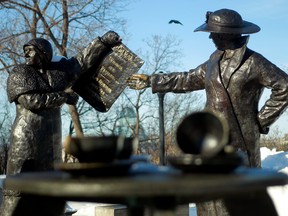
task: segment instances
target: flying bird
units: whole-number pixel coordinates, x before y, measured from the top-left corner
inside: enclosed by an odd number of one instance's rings
[[[169,24],[175,23],[173,24],[178,24],[183,25],[180,21],[176,20],[171,20],[170,19]]]

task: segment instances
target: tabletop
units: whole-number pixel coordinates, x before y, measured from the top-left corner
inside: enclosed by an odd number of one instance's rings
[[[284,174],[261,169],[250,169],[241,167],[230,173],[209,174],[197,173],[184,173],[165,167],[157,167],[144,171],[139,168],[122,176],[104,176],[88,177],[81,175],[73,175],[68,172],[52,172],[28,173],[6,178],[5,187],[12,189],[19,190],[24,194],[36,196],[51,197],[66,200],[91,201],[99,202],[124,204],[130,206],[141,206],[158,205],[160,209],[165,199],[166,206],[168,202],[173,206],[186,203],[207,201],[217,199],[235,200],[234,203],[245,200],[249,206],[249,199],[247,199],[247,194],[256,194],[258,198],[268,196],[265,189],[269,186],[283,185],[288,183],[288,177]]]

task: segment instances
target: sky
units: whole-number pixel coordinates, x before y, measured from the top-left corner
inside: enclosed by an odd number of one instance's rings
[[[184,68],[193,68],[205,61],[215,49],[214,45],[210,39],[208,38],[209,34],[204,32],[193,32],[197,27],[204,23],[205,17],[207,11],[213,11],[224,8],[233,9],[240,13],[243,19],[255,23],[261,27],[261,32],[251,35],[249,42],[249,47],[262,54],[271,61],[280,67],[288,64],[287,52],[288,42],[286,39],[288,23],[288,4],[287,0],[242,0],[240,1],[232,0],[143,0],[134,0],[127,10],[124,14],[128,21],[127,29],[131,35],[128,42],[134,49],[141,47],[143,38],[146,38],[152,35],[162,35],[171,34],[177,36],[182,42],[182,47],[185,57]],[[183,26],[175,24],[167,24],[172,18],[182,22]]]
[[[244,20],[255,23],[262,28],[260,32],[250,35],[248,47],[261,54],[282,69],[288,70],[288,42],[287,38],[288,24],[288,1],[286,0],[229,0],[134,0],[129,6],[127,11],[123,12],[123,16],[127,18],[127,31],[130,35],[128,39],[123,41],[131,50],[137,50],[145,45],[143,40],[155,35],[160,35],[164,36],[171,34],[181,41],[179,48],[182,50],[183,58],[174,60],[179,62],[183,63],[176,71],[186,71],[196,67],[207,60],[212,52],[215,50],[215,46],[209,38],[209,34],[204,32],[194,32],[194,30],[205,22],[205,16],[207,11],[213,11],[224,8],[236,10],[240,14]],[[278,128],[282,134],[288,133],[288,114],[283,114],[270,129]],[[265,100],[269,97],[270,91],[265,91],[259,106],[262,106]],[[184,25],[170,24],[167,23],[172,19],[178,20]]]

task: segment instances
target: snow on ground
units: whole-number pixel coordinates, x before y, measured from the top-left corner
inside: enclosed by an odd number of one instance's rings
[[[278,152],[274,149],[271,150],[267,148],[261,148],[261,152],[262,166],[265,169],[270,169],[285,173],[288,175],[288,152],[284,152],[282,151]],[[288,185],[284,185],[286,186],[278,186],[270,187],[268,188],[268,192],[271,197],[278,212],[279,216],[287,216],[288,214],[287,202],[288,200]]]

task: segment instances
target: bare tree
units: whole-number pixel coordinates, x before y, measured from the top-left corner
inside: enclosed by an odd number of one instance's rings
[[[7,80],[7,75],[13,67],[23,61],[23,46],[25,42],[37,37],[41,37],[50,41],[54,50],[54,55],[68,56],[72,56],[83,49],[91,40],[108,30],[112,29],[125,35],[125,28],[126,20],[117,15],[125,9],[130,0],[123,0],[119,1],[115,0],[48,0],[12,0],[8,1],[0,1],[0,8],[0,71],[5,72],[0,74],[0,78]],[[73,135],[74,131],[78,137],[83,135],[83,128],[80,122],[79,108],[82,116],[92,108],[84,101],[80,100],[77,106],[68,106],[69,114],[67,118],[70,122],[69,133]],[[6,149],[10,132],[8,132],[2,143],[4,149]],[[4,85],[0,92],[6,93],[6,86]],[[10,130],[11,126],[5,125],[6,129]],[[0,131],[4,131],[2,127]],[[5,103],[8,103],[7,98]]]
[[[32,0],[10,0],[12,1],[0,2],[0,45],[0,70],[9,72],[12,67],[22,61],[22,51],[23,41],[27,41],[34,37],[43,37],[49,40],[53,45],[56,54],[59,55],[69,56],[73,55],[85,46],[95,37],[103,33],[110,28],[124,33],[125,20],[117,16],[119,11],[125,10],[129,0],[124,0],[120,1],[114,0],[85,0],[81,1],[53,0],[40,1]],[[142,138],[139,152],[153,151],[157,149],[158,137],[158,100],[156,95],[151,95],[149,90],[137,91],[127,90],[120,97],[113,106],[108,113],[99,113],[83,101],[78,102],[77,107],[69,107],[69,112],[73,117],[74,124],[69,124],[69,135],[75,131],[81,135],[82,133],[98,135],[113,134],[119,133],[119,122],[126,118],[127,127],[132,131],[131,135]],[[152,74],[162,71],[166,72],[172,71],[181,66],[181,51],[179,47],[180,41],[171,35],[163,36],[155,35],[145,41],[147,46],[145,54],[138,53],[146,63],[143,69],[144,73]],[[188,111],[193,103],[187,102],[188,94],[182,99],[177,95],[177,104],[171,102],[173,96],[170,95],[165,97],[166,119],[167,134],[174,130],[177,120],[181,114],[177,111]],[[130,107],[135,110],[135,121],[131,121],[131,117],[127,118],[122,114]],[[194,97],[192,93],[189,101],[193,100]],[[81,118],[81,124],[78,122]],[[185,103],[186,108],[183,107]]]
[[[133,128],[133,133],[135,137],[139,137],[140,143],[138,152],[141,153],[151,154],[154,162],[159,163],[159,119],[158,112],[159,104],[157,95],[152,95],[150,88],[138,91],[126,91],[125,96],[135,110],[136,116],[136,122]],[[155,35],[145,40],[147,47],[146,53],[142,56],[145,62],[142,72],[149,75],[163,71],[164,72],[175,71],[177,67],[181,67],[181,61],[182,53],[180,47],[181,42],[174,36],[169,34],[165,36]],[[175,137],[174,133],[181,118],[193,110],[198,104],[201,97],[196,94],[192,93],[190,94],[166,94],[164,99],[165,127],[166,131],[165,135],[166,145],[166,151],[178,153],[175,149]],[[142,135],[145,131],[145,136]]]
[[[108,29],[112,29],[122,31],[125,25],[125,20],[117,16],[121,11],[125,9],[129,1],[124,0],[120,1],[114,0],[87,0],[79,1],[73,0],[69,1],[65,0],[48,0],[44,1],[28,0],[19,0],[15,1],[11,0],[10,1],[0,2],[0,33],[0,50],[1,54],[0,59],[1,71],[9,72],[12,67],[22,61],[22,52],[23,41],[27,41],[36,37],[42,37],[47,39],[53,44],[55,54],[64,56],[73,55],[84,47],[94,38]],[[74,124],[72,128],[75,129],[77,135],[81,136],[83,132],[80,122],[78,112],[75,106],[69,106],[69,110]]]
[[[121,134],[120,128],[125,126],[130,132],[124,136],[130,136],[139,137],[139,131],[143,132],[143,128],[140,124],[140,122],[149,122],[149,118],[152,119],[155,117],[153,112],[141,112],[141,109],[146,109],[152,106],[157,107],[157,98],[146,93],[146,91],[134,91],[127,89],[116,101],[107,113],[99,113],[86,103],[78,103],[78,110],[83,128],[86,134],[101,135],[116,135]],[[173,58],[178,57],[179,47],[178,48],[179,41],[175,40],[175,37],[169,35],[165,37],[159,36],[152,36],[151,40],[146,42],[151,50],[154,45],[155,52],[153,57],[157,59],[152,59],[148,49],[144,58],[140,52],[138,54],[146,63],[146,69],[143,70],[154,73],[159,70],[167,68],[169,61],[171,62]],[[69,133],[70,135],[73,127],[71,123],[69,127],[70,129]],[[136,110],[132,113],[126,111],[132,109]],[[135,116],[132,119],[131,115]],[[154,102],[150,101],[154,100]]]
[[[0,106],[0,120],[1,118],[0,125],[0,174],[4,174],[6,173],[7,159],[9,143],[9,137],[11,129],[11,127],[13,119],[11,111],[9,105],[6,103],[1,103]]]
[[[123,30],[125,24],[125,20],[116,16],[120,11],[124,10],[128,1],[124,0],[120,2],[115,0],[85,0],[81,1],[53,0],[40,1],[32,0],[19,0],[15,1],[11,0],[4,2],[0,2],[1,32],[0,38],[1,50],[1,70],[7,70],[16,64],[20,62],[19,57],[21,57],[23,42],[36,37],[43,37],[49,39],[55,47],[55,53],[65,56],[73,54],[80,50],[98,35],[109,29]]]

